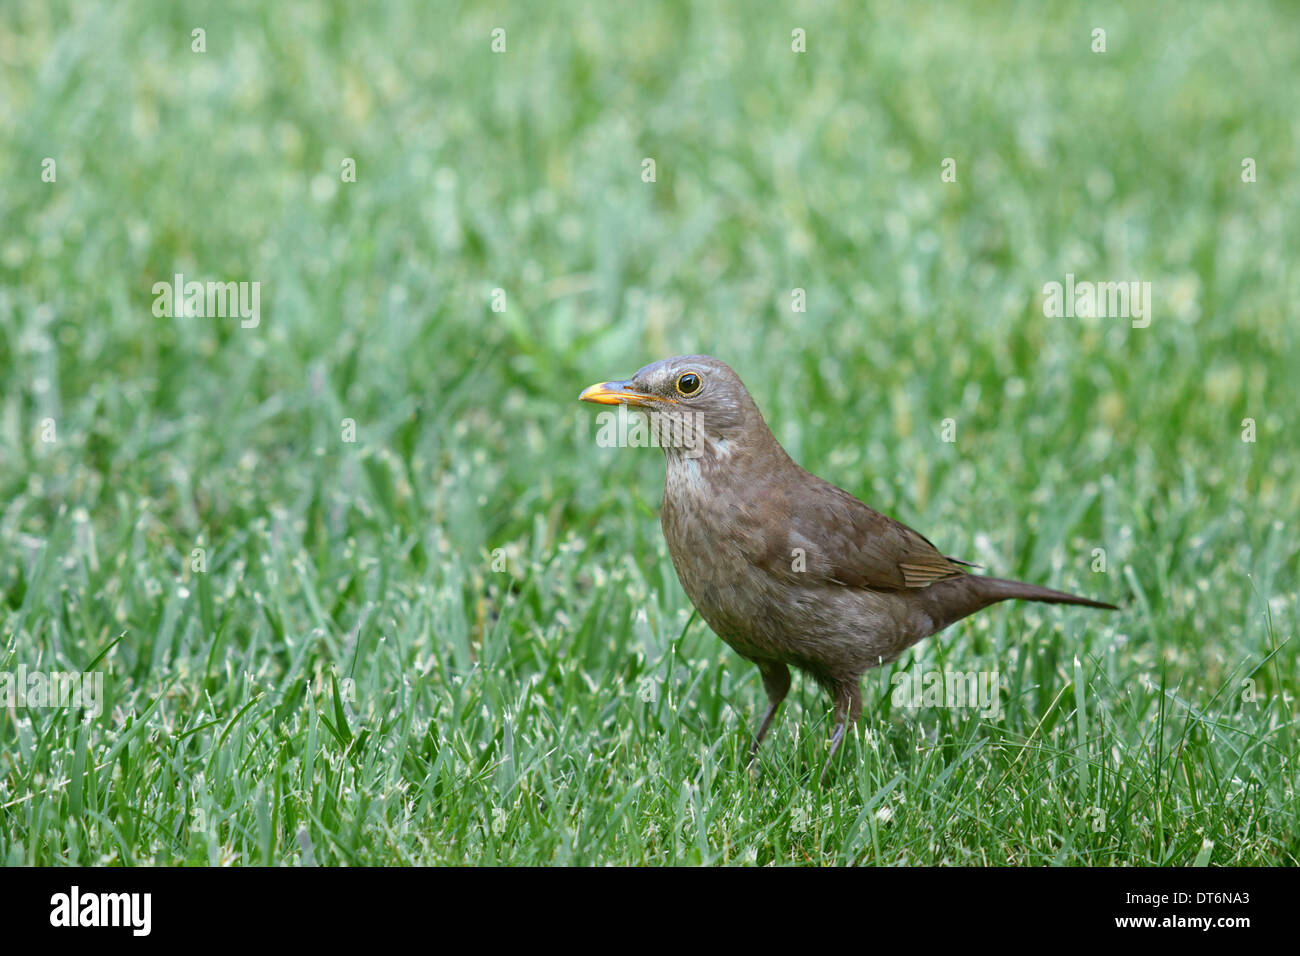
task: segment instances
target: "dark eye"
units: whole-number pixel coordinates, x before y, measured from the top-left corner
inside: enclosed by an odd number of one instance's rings
[[[688,372],[681,375],[678,379],[676,385],[678,391],[684,395],[690,395],[698,391],[702,383],[699,375],[693,372]]]

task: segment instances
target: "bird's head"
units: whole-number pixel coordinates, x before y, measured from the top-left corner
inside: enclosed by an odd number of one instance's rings
[[[600,404],[633,406],[649,413],[651,428],[660,427],[660,442],[671,459],[678,453],[690,458],[711,452],[725,456],[741,445],[749,443],[758,435],[770,435],[760,413],[741,380],[729,366],[714,358],[702,355],[685,355],[665,359],[643,367],[629,379],[596,384],[581,392],[580,400]]]

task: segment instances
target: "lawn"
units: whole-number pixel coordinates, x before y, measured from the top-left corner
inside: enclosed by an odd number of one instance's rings
[[[0,14],[0,672],[100,675],[97,705],[0,708],[0,862],[11,864],[1296,864],[1300,859],[1298,683],[1300,246],[1295,90],[1300,87],[1300,24],[1287,4],[741,4],[251,3],[8,0]],[[665,464],[658,449],[598,447],[596,409],[575,401],[582,388],[669,355],[700,351],[732,364],[795,460],[988,571],[1112,600],[1120,612],[1004,603],[956,625],[864,679],[865,714],[821,787],[831,708],[815,684],[797,682],[751,776],[744,755],[766,701],[757,672],[693,617],[657,527]],[[1053,317],[1044,287],[1068,281],[1151,283],[1148,317]],[[895,685],[945,671],[997,675],[997,709],[899,705]],[[192,315],[157,298],[178,273],[187,281],[258,283],[257,314]]]

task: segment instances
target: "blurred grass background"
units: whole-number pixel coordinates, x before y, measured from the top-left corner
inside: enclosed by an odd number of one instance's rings
[[[606,5],[9,2],[0,8],[0,637],[0,669],[81,670],[106,651],[106,713],[0,712],[0,860],[10,863],[611,862],[1296,863],[1297,544],[1297,168],[1300,29],[1290,4],[962,4]],[[826,745],[826,701],[799,683],[766,750],[762,787],[743,775],[743,749],[764,701],[757,675],[690,615],[656,527],[663,464],[656,450],[596,448],[593,410],[574,401],[583,386],[691,350],[718,355],[742,374],[779,439],[800,463],[992,571],[1128,602],[1118,616],[1007,606],[960,624],[866,681],[868,711],[831,790],[808,784]],[[1004,717],[889,707],[892,670],[1000,670],[1008,686]],[[1154,284],[1154,320],[1142,330],[1121,319],[1045,319],[1041,289],[1066,277]],[[180,271],[189,279],[261,282],[262,320],[154,317],[152,285]]]

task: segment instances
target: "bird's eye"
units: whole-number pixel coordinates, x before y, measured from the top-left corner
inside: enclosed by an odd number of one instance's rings
[[[681,375],[676,382],[676,389],[683,395],[690,395],[698,391],[702,383],[699,375],[693,372],[688,372]]]

